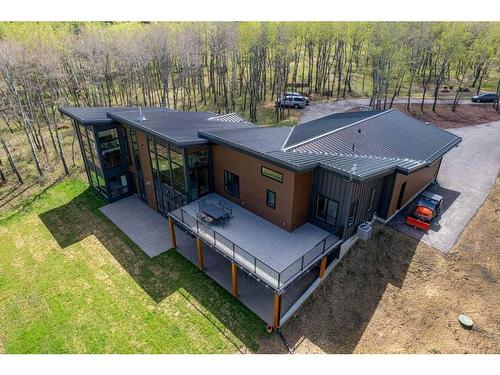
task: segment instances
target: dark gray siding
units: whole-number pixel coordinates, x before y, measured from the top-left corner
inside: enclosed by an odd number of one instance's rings
[[[334,172],[321,168],[314,170],[312,191],[310,202],[310,222],[345,239],[347,239],[355,233],[358,225],[364,221],[371,219],[374,212],[378,212],[383,191],[385,177],[381,177],[363,182],[358,182],[350,181],[346,178]],[[316,217],[316,205],[318,193],[330,199],[338,202],[338,207],[337,218],[335,226],[329,224],[321,220]],[[348,226],[349,213],[351,205],[354,201],[358,201],[356,213],[354,222]],[[367,212],[369,204],[372,188],[376,188],[376,193],[373,211]]]
[[[350,202],[347,208],[346,229],[343,239],[349,239],[356,231],[359,224],[372,218],[374,213],[377,212],[381,196],[383,195],[384,177],[373,179],[359,183],[357,182],[353,182],[353,190]],[[348,225],[348,221],[349,211],[352,203],[358,201],[354,222],[350,225]],[[372,210],[368,211],[372,189],[375,189],[375,198],[373,208]]]
[[[322,168],[317,168],[313,174],[313,183],[310,202],[310,221],[314,224],[328,231],[336,234],[340,236],[343,230],[346,217],[345,207],[344,202],[350,201],[350,196],[352,188],[352,183],[348,181],[348,179],[340,175]],[[332,200],[338,202],[338,208],[336,224],[335,227],[321,220],[316,217],[316,204],[318,194],[323,195]]]
[[[387,220],[389,207],[390,205],[394,187],[396,173],[392,173],[392,174],[385,176],[384,179],[381,197],[380,198],[377,212],[377,216]]]

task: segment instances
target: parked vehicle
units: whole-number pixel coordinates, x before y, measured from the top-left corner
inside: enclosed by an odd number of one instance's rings
[[[411,226],[418,228],[425,231],[428,231],[432,219],[439,215],[441,209],[443,198],[442,196],[426,191],[424,191],[420,196],[415,209],[411,215],[406,218],[406,223]]]
[[[299,108],[305,108],[307,104],[305,98],[301,96],[285,96],[276,101],[276,106],[286,107],[290,107],[298,109]]]
[[[483,94],[476,95],[471,98],[472,102],[478,102],[483,103],[489,102],[487,103],[492,103],[495,101],[497,94],[493,93],[481,93]]]
[[[305,99],[307,106],[310,102],[310,100],[309,96],[296,92],[287,92],[286,91],[285,96],[290,96],[301,97]]]

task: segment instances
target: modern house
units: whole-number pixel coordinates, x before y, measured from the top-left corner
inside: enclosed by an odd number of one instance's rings
[[[172,243],[176,247],[176,227],[196,238],[199,268],[204,270],[204,251],[210,251],[225,259],[232,293],[244,299],[238,288],[238,272],[243,273],[264,288],[261,295],[272,293],[271,311],[259,314],[277,329],[289,317],[344,255],[356,240],[359,224],[376,219],[385,223],[437,178],[443,155],[461,142],[461,138],[434,126],[419,121],[396,110],[368,111],[334,114],[292,127],[258,127],[232,114],[225,115],[203,112],[180,112],[158,108],[66,108],[59,111],[73,119],[90,184],[111,202],[132,194],[169,219]]]

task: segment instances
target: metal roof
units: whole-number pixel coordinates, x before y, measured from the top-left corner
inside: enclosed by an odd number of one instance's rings
[[[382,112],[383,111],[361,111],[359,112],[353,112],[337,113],[329,115],[304,123],[298,125],[294,127],[289,137],[283,145],[285,149],[301,143],[314,137],[320,136],[339,129],[370,117]]]
[[[407,173],[430,164],[461,142],[461,138],[434,126],[424,123],[396,110],[355,112],[334,114],[289,128],[285,127],[259,128],[233,114],[220,115],[210,112],[179,112],[162,108],[145,108],[141,110],[146,119],[141,122],[139,108],[113,107],[88,107],[84,108],[62,107],[61,112],[85,124],[108,124],[114,121],[124,123],[182,146],[206,143],[210,141],[224,144],[268,161],[296,171],[304,171],[322,167],[357,180],[368,178],[396,170]]]
[[[357,112],[343,116],[328,115],[320,121],[316,120],[299,125],[302,129],[294,135],[297,128],[255,128],[248,130],[211,130],[200,132],[200,135],[214,142],[226,144],[293,170],[300,171],[310,170],[319,166],[357,180],[365,179],[397,170],[407,173],[430,164],[459,143],[461,138],[439,128],[424,123],[398,111],[390,110],[386,111],[369,111]],[[311,129],[305,129],[309,124],[313,124]]]
[[[231,121],[227,119],[220,119],[220,116],[211,112],[185,112],[166,110],[161,111],[147,108],[141,111],[147,120],[139,121],[140,114],[138,109],[134,109],[126,111],[118,110],[108,110],[107,115],[118,122],[124,123],[147,132],[158,136],[176,144],[182,146],[207,143],[207,140],[199,137],[198,132],[202,130],[227,129],[234,129],[255,128],[253,124],[249,123],[234,115],[232,116]]]
[[[212,112],[183,112],[157,107],[150,107],[142,108],[141,113],[145,118],[144,122],[139,119],[140,115],[139,108],[129,107],[60,107],[60,112],[80,122],[85,125],[105,125],[115,123],[123,123],[157,136],[163,138],[180,146],[207,143],[207,140],[198,136],[198,131],[205,129],[214,129],[255,128],[253,124],[241,118],[235,114],[219,115]]]

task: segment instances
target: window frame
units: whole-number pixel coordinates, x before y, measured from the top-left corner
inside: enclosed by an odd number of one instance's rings
[[[272,208],[272,209],[276,209],[276,196],[277,198],[276,192],[269,189],[266,189],[266,206]],[[269,199],[269,194],[270,192],[273,196],[274,197],[273,200],[274,203],[272,204],[271,205]]]
[[[338,214],[339,202],[324,195],[319,193],[317,193],[316,204],[315,217],[320,220],[330,225],[335,226],[336,226],[338,217]],[[324,209],[324,217],[319,216],[318,213],[319,202],[320,198],[324,199],[326,203]],[[335,204],[336,206],[335,213],[335,217],[328,215],[330,203]],[[328,220],[330,219],[329,218],[333,219],[333,222]]]
[[[224,170],[224,191],[228,194],[239,199],[240,197],[240,191],[239,176],[227,170]],[[231,181],[235,176],[237,179],[237,192],[230,191],[228,188],[228,177],[231,176]]]
[[[283,177],[284,179],[283,173],[277,171],[267,167],[263,166],[261,166],[261,175],[274,181],[281,183],[283,183]],[[264,174],[264,169],[277,174],[281,176],[281,178],[272,177],[272,176]]]

